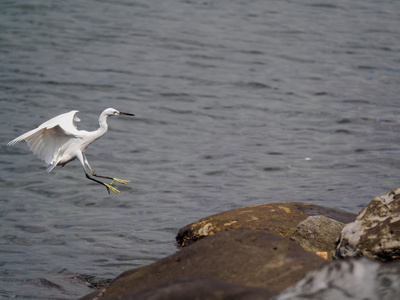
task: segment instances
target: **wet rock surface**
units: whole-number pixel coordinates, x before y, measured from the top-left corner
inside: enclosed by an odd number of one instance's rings
[[[308,272],[329,263],[314,254],[306,251],[295,242],[274,233],[251,230],[222,232],[199,241],[175,254],[160,260],[150,265],[124,272],[112,281],[106,289],[82,299],[92,299],[100,295],[100,299],[123,299],[129,295],[145,289],[156,291],[152,286],[166,280],[172,280],[177,277],[188,276],[206,277],[242,286],[255,287],[265,289],[266,300],[271,295],[275,295],[299,280]]]
[[[342,230],[338,244],[334,255],[335,258],[358,257],[366,257],[383,261],[395,260],[400,258],[400,187],[384,195],[375,197],[357,216],[355,221],[345,226]]]
[[[299,223],[311,216],[321,215],[345,224],[354,221],[356,215],[342,210],[324,207],[306,203],[289,202],[285,203],[272,203],[253,206],[240,208],[219,213],[202,219],[184,227],[179,231],[176,238],[178,245],[184,247],[204,237],[223,231],[229,231],[247,229],[268,231],[269,232],[275,232],[283,236],[289,237],[293,235]]]
[[[154,300],[163,300],[167,299],[176,300],[222,300],[226,299],[233,300],[265,300],[271,298],[271,293],[266,289],[250,287],[231,283],[211,278],[203,278],[188,276],[184,277],[180,277],[167,280],[161,282],[144,289],[128,294],[123,297],[124,300],[135,300],[139,299]]]

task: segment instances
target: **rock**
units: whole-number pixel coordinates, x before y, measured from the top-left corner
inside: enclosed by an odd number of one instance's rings
[[[112,281],[105,291],[98,291],[102,295],[101,299],[115,299],[143,291],[146,295],[157,287],[166,288],[160,281],[171,280],[178,277],[187,276],[205,277],[243,286],[264,288],[266,295],[275,295],[299,280],[309,271],[325,265],[326,261],[316,255],[306,251],[296,243],[274,233],[250,230],[222,232],[199,241],[166,258],[160,260],[152,264],[124,272]],[[91,298],[85,297],[81,299],[93,299],[97,295],[91,294]],[[216,283],[213,288],[217,290],[221,283]]]
[[[328,252],[324,251],[316,251],[315,253],[322,258],[326,260],[330,259],[328,257]]]
[[[385,261],[395,260],[400,258],[400,187],[389,192],[385,195],[376,197],[360,212],[355,221],[345,226],[342,230],[339,241],[334,256],[335,258],[356,257],[364,256],[370,258]]]
[[[219,280],[210,278],[203,278],[188,276],[184,277],[180,277],[160,282],[149,287],[125,296],[122,298],[125,300],[135,300],[139,299],[154,300],[164,300],[168,299],[175,300],[221,300],[225,299],[236,300],[268,300],[272,295],[265,289],[250,287],[234,284]]]
[[[364,259],[352,259],[335,261],[319,270],[312,271],[301,280],[293,286],[270,300],[335,300],[339,299],[343,300],[358,299],[373,299],[388,300],[399,299],[400,291],[400,262],[383,263],[362,258]]]
[[[271,232],[275,232],[283,236],[290,237],[294,234],[299,223],[311,216],[321,215],[343,223],[347,223],[351,222],[355,219],[356,215],[342,210],[324,207],[306,203],[289,202],[287,203],[272,203],[240,208],[216,214],[202,219],[194,223],[188,225],[179,230],[176,238],[178,245],[184,247],[206,236],[214,234],[218,232],[247,229],[260,230]]]
[[[292,237],[294,239],[305,249],[310,252],[314,252],[321,256],[326,256],[326,259],[331,260],[334,252],[337,240],[340,235],[341,231],[345,224],[329,218],[320,215],[318,216],[310,216],[305,220],[298,224],[297,228]]]

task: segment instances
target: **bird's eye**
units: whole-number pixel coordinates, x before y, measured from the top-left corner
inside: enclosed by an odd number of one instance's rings
[[[114,115],[117,115],[119,113],[116,111],[114,111]]]

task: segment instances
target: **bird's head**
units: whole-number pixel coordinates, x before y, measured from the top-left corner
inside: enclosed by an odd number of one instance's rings
[[[125,115],[134,116],[134,114],[129,113],[121,112],[113,108],[107,108],[107,109],[103,111],[102,115],[110,116]]]

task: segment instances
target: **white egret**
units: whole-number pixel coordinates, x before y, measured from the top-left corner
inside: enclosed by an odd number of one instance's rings
[[[126,185],[129,181],[107,176],[96,174],[90,166],[84,152],[91,143],[98,139],[106,133],[108,129],[107,120],[108,116],[125,115],[134,116],[134,114],[120,112],[112,108],[108,108],[102,112],[99,118],[99,123],[100,127],[97,130],[89,132],[84,130],[78,130],[73,121],[79,122],[81,120],[76,117],[77,109],[57,116],[45,122],[38,127],[16,138],[8,143],[8,145],[13,145],[23,140],[26,141],[31,151],[47,164],[47,173],[57,166],[62,166],[77,158],[82,165],[87,178],[105,186],[108,192],[120,193],[121,192],[112,186],[115,181]],[[104,178],[112,180],[110,184],[105,183],[90,176],[86,169],[86,165],[93,176]]]

